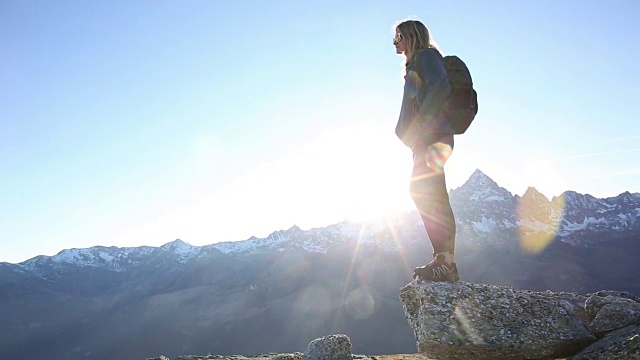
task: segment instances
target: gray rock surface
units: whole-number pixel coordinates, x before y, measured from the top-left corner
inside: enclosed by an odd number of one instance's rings
[[[559,358],[572,355],[596,341],[594,334],[590,331],[584,307],[586,296],[570,293],[534,292],[499,286],[463,283],[429,283],[415,280],[400,290],[400,297],[408,320],[416,336],[418,351],[427,356],[439,359],[530,359]]]
[[[304,354],[296,352],[298,353],[286,354],[278,354],[272,357],[271,360],[302,360]]]
[[[275,353],[266,354],[262,354],[254,356],[230,355],[208,355],[204,356],[188,355],[184,355],[176,357],[175,360],[302,360],[304,354],[299,352],[293,353],[283,353],[279,354]],[[352,354],[353,360],[432,360],[418,354],[383,355],[382,356],[370,357],[366,355],[362,355]],[[158,356],[160,357],[148,358],[145,360],[172,360],[165,356]]]
[[[574,360],[640,360],[640,298],[630,293],[605,290],[585,296],[577,293],[519,291],[510,287],[464,283],[433,283],[414,280],[400,290],[400,299],[417,341],[418,354],[383,355],[379,356],[355,355],[351,353],[352,344],[348,335],[338,334],[325,336],[311,341],[304,353],[262,354],[248,357],[237,355],[178,356],[175,360],[452,360],[460,359],[477,360],[569,359]],[[147,360],[169,360],[165,355]]]
[[[602,339],[588,347],[569,359],[571,360],[640,360],[640,323],[635,324],[619,329],[608,334]]]
[[[186,355],[179,356],[174,360],[270,360],[274,357],[282,354],[266,354],[264,355],[260,355],[248,357],[243,356],[239,355],[208,355],[204,356]]]
[[[585,304],[585,309],[587,313],[592,331],[598,335],[602,335],[610,331],[622,328],[626,326],[640,321],[640,298],[632,294],[626,292],[606,291],[600,291],[589,296]]]
[[[309,343],[303,357],[303,360],[352,360],[351,346],[352,346],[350,339],[348,336],[341,334],[329,335],[316,339]]]

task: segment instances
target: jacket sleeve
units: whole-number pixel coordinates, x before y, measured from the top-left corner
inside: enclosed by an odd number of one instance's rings
[[[405,77],[405,81],[401,108],[400,113],[396,127],[395,132],[398,137],[407,147],[412,148],[415,144],[418,137],[416,126],[418,123],[417,115],[415,105],[417,102],[417,88],[418,82],[416,78],[416,74],[409,72]]]
[[[422,82],[421,86],[425,86],[425,96],[420,102],[419,113],[421,118],[424,119],[424,127],[429,128],[438,114],[439,114],[450,93],[450,87],[446,70],[442,56],[435,50],[425,50],[420,52],[416,67],[420,74],[419,78]]]

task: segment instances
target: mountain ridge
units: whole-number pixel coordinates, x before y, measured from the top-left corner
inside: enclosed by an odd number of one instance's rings
[[[413,268],[431,260],[432,249],[417,211],[410,211],[379,222],[365,223],[346,221],[324,227],[303,230],[298,227],[275,231],[265,238],[252,237],[244,241],[194,246],[178,238],[159,247],[144,246],[124,248],[99,246],[82,249],[66,249],[53,256],[38,256],[19,264],[0,263],[0,334],[0,358],[139,359],[159,354],[210,353],[224,354],[281,353],[304,349],[310,340],[329,333],[346,333],[353,339],[355,353],[400,354],[415,351],[415,339],[402,311],[397,290],[410,281]],[[549,200],[532,189],[521,197],[507,191],[479,170],[462,186],[449,192],[457,223],[456,259],[463,282],[508,286],[533,291],[567,291],[584,293],[607,289],[640,293],[636,275],[640,270],[639,196],[630,193],[602,200],[565,191],[566,197]]]
[[[497,228],[508,229],[522,228],[534,232],[557,232],[561,240],[574,245],[579,244],[574,233],[585,230],[612,229],[617,231],[640,230],[640,193],[624,192],[614,197],[598,198],[568,190],[550,200],[534,187],[528,187],[522,196],[514,195],[477,168],[464,184],[450,192],[457,222],[469,225],[478,233],[487,233]],[[139,265],[146,257],[165,252],[177,255],[178,261],[183,263],[216,251],[226,254],[239,255],[255,254],[263,251],[283,249],[291,246],[311,252],[325,253],[340,240],[335,236],[346,235],[365,243],[377,243],[375,232],[383,231],[382,227],[373,230],[362,223],[343,221],[329,226],[303,230],[296,225],[284,230],[274,231],[265,238],[251,237],[245,240],[220,242],[196,246],[179,239],[157,246],[144,246],[122,247],[97,245],[87,248],[64,249],[52,256],[40,255],[16,264],[4,262],[0,264],[15,265],[31,271],[39,266],[74,264],[80,266],[99,267],[121,272],[125,267]],[[415,223],[416,217],[415,210],[394,216],[396,220],[403,215],[411,214]],[[466,199],[464,206],[458,201],[461,197]],[[292,240],[299,240],[298,244],[292,244]]]

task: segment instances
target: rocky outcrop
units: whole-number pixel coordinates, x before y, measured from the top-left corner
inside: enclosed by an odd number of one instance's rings
[[[601,291],[591,295],[587,300],[585,305],[585,309],[590,320],[590,326],[592,331],[597,335],[602,336],[608,332],[636,322],[640,320],[640,297],[625,292],[607,291]]]
[[[640,324],[637,323],[614,331],[606,335],[600,340],[588,347],[569,359],[570,360],[636,360],[640,359]]]
[[[534,292],[499,286],[464,283],[430,283],[415,280],[400,290],[400,296],[406,316],[416,337],[418,351],[426,356],[437,359],[552,359],[572,356],[576,359],[614,359],[617,354],[626,354],[619,359],[631,359],[638,355],[640,309],[640,299],[629,293],[604,291],[586,296],[574,293]],[[595,352],[605,354],[600,357],[594,357]]]
[[[249,357],[240,356],[236,355],[230,356],[215,355],[199,356],[186,355],[177,357],[176,360],[374,360],[366,355],[352,355],[351,350],[352,346],[350,338],[346,335],[342,334],[335,334],[318,338],[309,343],[304,353],[274,354],[267,354]],[[147,359],[148,360],[171,360],[163,355],[159,357]]]
[[[203,356],[178,356],[176,360],[408,360],[490,360],[558,359],[581,360],[640,360],[640,297],[626,292],[604,291],[586,295],[572,293],[527,291],[501,286],[465,283],[435,283],[415,280],[400,290],[400,297],[406,316],[416,336],[418,355],[386,355],[380,356],[352,355],[351,350],[352,345],[349,336],[340,334],[324,336],[310,342],[304,353],[270,354],[249,357],[213,355]],[[170,360],[163,356],[149,360]]]
[[[309,343],[304,355],[303,360],[352,360],[351,347],[351,340],[345,335],[340,334],[338,335],[330,335],[315,340]]]

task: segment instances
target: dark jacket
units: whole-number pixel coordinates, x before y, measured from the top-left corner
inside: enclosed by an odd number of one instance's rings
[[[418,141],[427,145],[432,143],[442,136],[454,134],[454,131],[445,116],[442,107],[450,93],[450,87],[443,58],[436,49],[424,49],[418,51],[412,62],[407,65],[403,98],[400,114],[395,131],[397,136],[402,140],[404,144],[411,148],[415,147]]]

